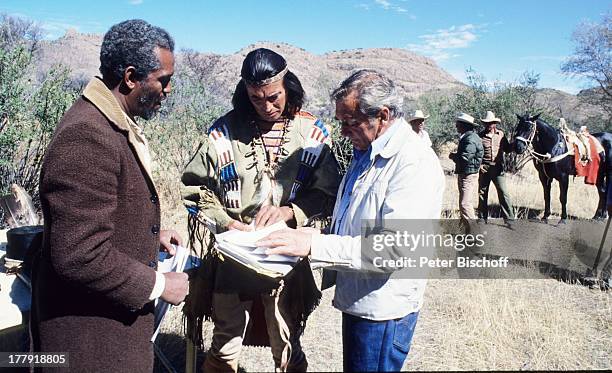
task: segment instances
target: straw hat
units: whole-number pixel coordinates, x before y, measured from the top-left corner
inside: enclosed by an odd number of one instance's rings
[[[425,116],[423,112],[420,110],[416,110],[408,120],[409,123],[415,120],[421,119],[424,120],[430,117],[428,116],[430,115]]]
[[[490,123],[494,122],[499,123],[501,122],[501,120],[495,116],[495,114],[491,111],[487,111],[486,114],[485,118],[479,119],[484,123]]]
[[[475,118],[470,115],[465,113],[459,113],[455,120],[456,122],[460,122],[468,124],[472,126],[476,126],[476,123],[474,122]]]

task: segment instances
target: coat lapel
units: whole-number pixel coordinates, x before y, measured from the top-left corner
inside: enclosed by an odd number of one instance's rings
[[[146,176],[152,185],[154,185],[151,168],[151,163],[147,140],[141,130],[127,115],[122,109],[112,93],[105,85],[100,78],[96,77],[89,82],[82,95],[86,98],[102,112],[105,117],[119,129],[127,133],[128,140],[136,157],[146,172]]]

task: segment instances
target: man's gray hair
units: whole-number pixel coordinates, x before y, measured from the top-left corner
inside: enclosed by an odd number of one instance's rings
[[[336,102],[348,96],[353,92],[356,92],[359,104],[359,110],[370,119],[375,118],[383,107],[388,107],[391,119],[401,118],[403,115],[403,98],[396,86],[391,80],[381,73],[375,70],[369,69],[362,69],[355,72],[342,82],[339,87],[334,90],[331,95],[332,100]]]
[[[124,72],[127,67],[132,66],[136,68],[136,78],[140,80],[145,79],[151,72],[160,68],[160,62],[155,53],[155,48],[162,48],[174,52],[174,41],[167,31],[159,27],[150,24],[143,20],[133,19],[113,25],[105,35],[102,43],[100,55],[100,71],[104,79],[117,84],[123,77]]]

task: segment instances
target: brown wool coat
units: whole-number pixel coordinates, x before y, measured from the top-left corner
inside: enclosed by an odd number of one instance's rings
[[[45,221],[44,244],[33,275],[33,298],[31,318],[32,347],[36,351],[69,352],[70,372],[152,372],[153,352],[150,341],[153,331],[153,303],[148,300],[154,285],[159,242],[160,208],[155,188],[129,141],[127,131],[111,121],[91,102],[82,97],[71,107],[57,127],[44,160],[40,183],[41,202]]]

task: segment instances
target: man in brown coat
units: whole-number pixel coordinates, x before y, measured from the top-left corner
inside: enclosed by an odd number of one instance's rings
[[[70,370],[76,372],[151,372],[153,367],[152,343],[154,299],[158,297],[174,305],[182,302],[188,290],[187,276],[182,273],[161,274],[155,271],[160,247],[172,251],[171,243],[181,244],[177,232],[160,230],[160,204],[151,174],[148,145],[134,117],[151,119],[171,89],[170,80],[174,71],[173,40],[166,31],[140,20],[131,20],[114,25],[104,37],[100,53],[102,79],[94,78],[58,125],[45,157],[40,182],[41,203],[45,221],[44,244],[34,268],[31,331],[33,352],[68,352]]]

